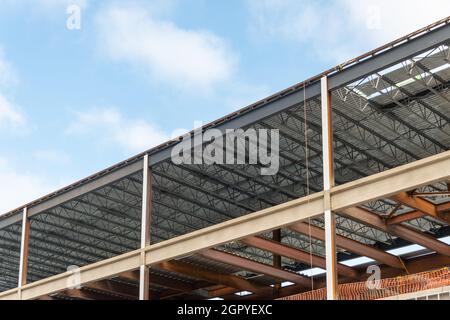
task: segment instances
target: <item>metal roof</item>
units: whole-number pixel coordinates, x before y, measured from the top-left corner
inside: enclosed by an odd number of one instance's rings
[[[153,176],[153,200],[152,243],[158,242],[304,196],[322,190],[322,159],[320,89],[319,79],[324,75],[328,75],[332,92],[335,177],[337,184],[342,184],[445,151],[450,149],[450,27],[448,18],[357,58],[207,125],[203,129],[214,127],[223,131],[231,128],[280,129],[280,171],[274,176],[259,176],[260,165],[177,165],[170,161],[170,150],[180,139],[172,140],[29,204],[31,226],[28,277],[31,282],[66,271],[69,265],[82,266],[139,248],[142,192],[142,156],[149,153]],[[16,287],[19,261],[22,207],[0,216],[0,291]],[[340,216],[337,222],[337,233],[366,244],[386,249],[398,246],[399,240],[388,234]],[[282,234],[283,242],[306,251],[312,250],[315,254],[324,255],[324,243],[283,229]],[[225,245],[221,249],[261,262],[272,262],[272,254],[237,242]],[[436,237],[450,234],[448,226],[427,216],[406,223]],[[364,205],[372,211],[384,215],[396,207],[396,203],[388,198]],[[301,270],[308,267],[284,258],[283,266],[291,270]],[[422,192],[448,190],[444,182],[423,188]],[[224,268],[228,272],[239,272],[236,268],[225,267],[203,259],[202,263],[212,268]],[[428,199],[435,203],[443,202],[446,198],[436,196]],[[340,249],[340,260],[354,256]],[[402,214],[412,209],[402,206],[395,214]],[[312,220],[313,225],[323,226],[322,218]],[[308,149],[305,148],[305,131],[308,138]],[[187,259],[191,263],[199,262],[192,257]]]

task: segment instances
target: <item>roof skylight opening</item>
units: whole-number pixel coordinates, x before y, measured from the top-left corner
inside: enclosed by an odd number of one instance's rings
[[[425,249],[425,248],[419,245],[413,244],[415,245],[410,245],[408,246],[395,249],[387,251],[387,252],[396,256],[399,256],[416,252],[420,251]]]
[[[366,99],[368,98],[368,96],[358,89],[354,88],[351,90],[360,96]]]
[[[209,300],[224,300],[224,299],[219,297],[216,297],[208,299]]]
[[[347,86],[350,88],[354,88],[362,85],[379,77],[375,74],[373,74],[363,79],[358,80],[353,83]]]
[[[300,274],[309,277],[317,276],[318,275],[324,274],[327,272],[323,269],[319,268],[311,268],[313,269],[309,269],[298,272]]]
[[[288,287],[294,285],[294,283],[289,281],[285,281],[287,282],[282,282],[281,285],[281,287]]]
[[[410,79],[407,79],[403,81],[396,84],[397,87],[402,87],[412,83],[416,81],[416,80],[412,78],[408,78]]]
[[[419,252],[427,248],[425,248],[419,245],[411,245],[403,247],[402,247],[386,251],[386,252],[394,255],[397,256]],[[350,267],[356,267],[354,266],[364,265],[371,262],[372,262],[376,261],[367,257],[360,257],[358,258],[357,258],[339,262]],[[443,238],[437,239],[447,244],[450,244],[450,236],[448,236]]]
[[[371,95],[367,97],[369,98],[367,98],[368,100],[373,99],[381,95],[381,94],[380,92],[376,92]]]
[[[411,65],[411,61],[407,60],[385,69],[379,72],[377,72],[381,75],[385,75],[387,74],[395,71],[405,67],[406,66]]]
[[[235,293],[235,295],[240,296],[248,296],[253,294],[252,292],[248,291],[243,291]]]
[[[340,262],[342,264],[351,267],[362,265],[364,265],[376,261],[367,257],[359,257],[353,259],[347,260]]]
[[[427,58],[437,53],[438,52],[438,48],[434,48],[420,54],[415,57],[414,58],[415,61],[419,61],[425,58]]]
[[[447,63],[443,65],[435,68],[431,70],[430,69],[430,73],[434,74],[447,69],[450,68],[450,64],[448,63]]]

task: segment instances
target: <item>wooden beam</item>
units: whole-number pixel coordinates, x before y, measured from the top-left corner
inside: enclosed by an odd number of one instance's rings
[[[209,249],[200,253],[200,255],[209,259],[221,262],[227,264],[235,266],[244,270],[250,271],[262,274],[271,277],[285,281],[288,281],[309,287],[311,286],[310,280],[306,277],[287,271],[275,268],[272,266],[241,257],[214,249]]]
[[[426,234],[402,225],[387,225],[381,217],[367,210],[357,207],[347,209],[341,210],[341,213],[351,219],[356,220],[362,223],[404,239],[412,243],[415,243],[431,250],[450,257],[450,246]]]
[[[395,268],[403,269],[403,264],[399,258],[386,252],[345,237],[337,234],[336,239],[336,243],[338,247],[349,251],[356,254],[367,257],[384,264],[391,266]],[[324,230],[318,227],[310,225],[306,223],[299,223],[289,226],[290,230],[307,235],[311,232],[312,237],[319,240],[324,241],[325,237]]]
[[[222,273],[214,271],[211,271],[179,261],[169,261],[159,264],[159,267],[168,271],[175,272],[206,281],[224,285],[243,291],[247,291],[264,296],[272,296],[272,288],[257,284],[253,282],[237,276]]]
[[[443,222],[450,225],[450,220],[448,220],[442,215],[441,215],[437,209],[437,206],[430,202],[424,199],[417,196],[412,196],[404,192],[395,195],[391,197],[391,199],[402,204],[419,211],[427,215]]]
[[[259,237],[252,236],[241,241],[250,246],[274,253],[276,253],[280,255],[303,263],[310,264],[311,260],[314,267],[318,267],[324,269],[326,268],[326,262],[324,258],[316,255],[305,252],[289,246]],[[337,264],[337,269],[339,274],[343,276],[355,279],[360,277],[358,272],[350,267],[341,264]]]

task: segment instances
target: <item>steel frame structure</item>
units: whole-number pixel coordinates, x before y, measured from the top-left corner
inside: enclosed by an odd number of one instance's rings
[[[424,247],[429,257],[423,267],[449,266],[449,246],[436,239],[449,235],[450,153],[450,18],[447,18],[207,125],[201,129],[217,128],[224,133],[228,129],[278,129],[280,133],[280,170],[275,176],[259,176],[260,165],[175,165],[170,158],[172,148],[181,140],[175,139],[134,157],[0,217],[0,292],[0,299],[73,298],[77,299],[118,298],[162,299],[219,297],[241,299],[247,297],[234,294],[245,290],[254,293],[248,297],[274,297],[307,290],[312,286],[327,285],[329,299],[337,299],[337,282],[357,280],[364,277],[360,269],[342,265],[344,260],[367,255],[383,267],[387,274],[400,274],[410,267],[422,272],[415,257],[396,257],[386,251],[410,243],[417,243]],[[82,290],[71,289],[69,284],[74,275],[69,266],[78,266]],[[326,268],[326,281],[320,276],[312,278],[301,273],[312,267]],[[286,279],[296,284],[285,289],[279,285]]]

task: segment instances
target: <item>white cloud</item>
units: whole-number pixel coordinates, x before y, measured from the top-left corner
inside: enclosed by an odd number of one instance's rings
[[[16,110],[15,109],[15,108],[5,97],[0,94],[0,128],[1,128],[3,124],[8,124],[14,127],[20,125],[24,124],[25,121],[23,115]]]
[[[272,93],[272,89],[266,85],[251,84],[239,81],[237,81],[232,84],[230,89],[231,93],[229,94],[225,94],[223,98],[221,98],[226,106],[228,106],[230,111],[235,111],[239,109],[243,108],[260,100],[267,97]]]
[[[394,1],[386,0],[366,0],[362,1],[344,0],[338,1],[349,11],[352,23],[355,27],[362,26],[360,32],[363,33],[368,29],[370,37],[379,42],[381,41],[385,42],[412,32],[441,19],[446,18],[450,9],[450,1],[446,0],[430,0],[426,1],[420,0],[398,0]],[[364,1],[364,5],[360,4]]]
[[[306,0],[248,0],[248,6],[251,14],[250,31],[258,39],[283,39],[296,42],[301,45],[313,55],[326,60],[340,63],[362,52],[416,30],[447,16],[450,11],[450,1],[446,0],[398,0],[394,1],[388,0],[344,0],[328,1]]]
[[[126,119],[117,109],[111,108],[98,108],[85,112],[79,112],[75,113],[76,120],[67,127],[66,133],[70,135],[95,135],[99,140],[103,142],[120,146],[134,152],[140,152],[155,146],[168,140],[170,136],[156,126],[142,120]]]
[[[50,163],[58,165],[67,165],[70,161],[70,156],[67,154],[63,152],[57,150],[47,149],[42,149],[40,150],[35,150],[32,154],[33,158],[37,161],[44,163]]]
[[[2,92],[2,89],[11,85],[13,85],[17,82],[17,78],[15,73],[10,63],[5,59],[3,51],[0,46],[0,128],[4,126],[5,124],[14,127],[24,124],[25,120],[23,115],[17,110],[20,109],[16,106],[9,100],[6,97]]]
[[[81,7],[81,8],[85,8],[87,5],[88,1],[86,0],[32,0],[35,5],[42,8],[42,9],[46,9],[50,10],[63,7],[66,7],[70,5],[77,5]]]
[[[51,13],[56,11],[60,11],[65,15],[65,8],[70,5],[74,4],[79,6],[82,8],[86,8],[89,0],[1,0],[0,6],[4,9],[26,9],[30,10],[34,12],[45,13]]]
[[[7,61],[5,57],[4,51],[0,46],[0,87],[4,86],[8,86],[16,84],[18,82],[16,74],[11,64]]]
[[[5,158],[0,158],[0,182],[0,194],[2,195],[0,203],[0,215],[16,208],[26,203],[34,200],[47,194],[53,190],[61,186],[59,185],[53,185],[48,182],[48,180],[43,177],[35,176],[20,172],[11,166],[11,165]]]
[[[226,44],[224,40],[210,32],[202,30],[192,30],[182,29],[170,21],[159,19],[147,7],[139,6],[122,6],[114,5],[106,8],[100,12],[97,18],[99,45],[103,53],[113,60],[127,63],[139,69],[143,69],[150,76],[153,81],[166,83],[182,89],[197,88],[207,90],[216,84],[228,79],[232,75],[235,62],[235,57]]]

